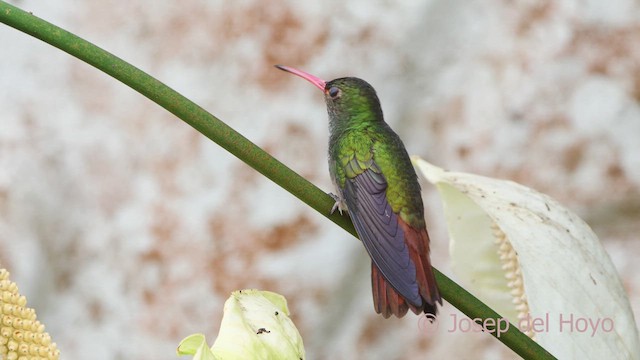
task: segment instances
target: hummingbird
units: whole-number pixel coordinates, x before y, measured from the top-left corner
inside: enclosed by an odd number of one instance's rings
[[[329,118],[329,171],[338,194],[332,196],[336,202],[331,211],[347,211],[361,240],[372,261],[371,273],[374,310],[385,318],[392,316],[403,317],[410,308],[415,314],[427,313],[436,316],[437,304],[442,302],[430,262],[429,249],[430,242],[424,218],[424,209],[418,179],[407,152],[400,138],[385,122],[379,99],[373,87],[364,80],[353,77],[344,77],[328,81],[289,66],[275,65],[280,69],[298,76],[310,82],[323,92]]]

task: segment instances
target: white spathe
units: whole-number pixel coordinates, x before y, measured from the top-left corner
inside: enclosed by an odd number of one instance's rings
[[[533,332],[535,340],[555,356],[561,359],[577,358],[586,359],[619,358],[636,359],[640,353],[638,332],[628,299],[616,270],[597,237],[586,223],[576,215],[548,196],[511,181],[499,180],[471,174],[445,171],[417,157],[412,157],[414,164],[438,190],[441,196],[450,236],[450,247],[453,269],[467,287],[481,299],[523,330]],[[518,312],[510,299],[512,290],[508,287],[492,229],[492,223],[499,227],[515,251],[523,281],[524,293],[528,302],[529,319],[518,324],[516,316]]]

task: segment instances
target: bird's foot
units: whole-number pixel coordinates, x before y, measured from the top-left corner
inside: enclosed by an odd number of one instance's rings
[[[335,202],[331,210],[330,214],[333,214],[336,210],[337,209],[340,213],[342,216],[343,210],[346,210],[346,206],[344,202],[344,200],[341,196],[333,194],[334,193],[329,193],[329,195],[333,198]]]

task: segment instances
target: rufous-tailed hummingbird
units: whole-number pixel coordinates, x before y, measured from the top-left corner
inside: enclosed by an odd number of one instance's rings
[[[306,72],[285,66],[275,65],[280,69],[304,78],[323,91],[329,116],[330,137],[329,142],[329,170],[337,190],[336,203],[332,209],[347,210],[358,234],[372,260],[372,290],[375,310],[386,318],[393,314],[398,317],[404,316],[409,308],[416,314],[423,312],[435,315],[437,304],[442,302],[429,259],[429,239],[424,218],[424,210],[417,176],[402,141],[384,120],[379,100],[373,87],[363,80],[353,77],[340,78],[327,82]]]

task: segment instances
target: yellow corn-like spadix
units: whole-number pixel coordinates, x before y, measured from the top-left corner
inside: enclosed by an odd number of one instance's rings
[[[0,359],[15,360],[21,360],[58,359],[60,354],[55,343],[53,343],[49,334],[45,332],[44,326],[36,318],[35,310],[26,307],[26,298],[19,294],[17,285],[9,280],[9,272],[4,269],[0,269]]]

